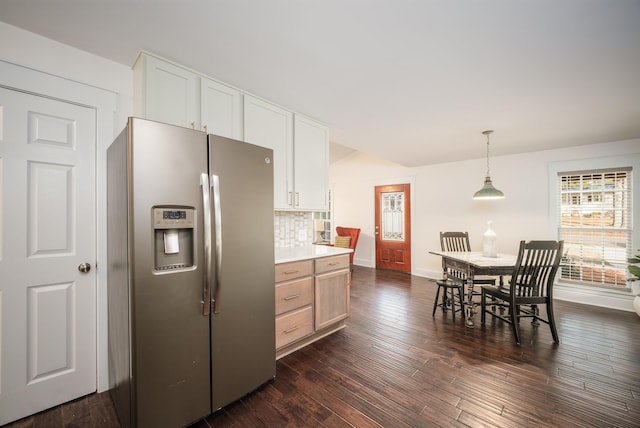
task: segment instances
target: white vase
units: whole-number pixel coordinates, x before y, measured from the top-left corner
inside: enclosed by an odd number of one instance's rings
[[[636,313],[640,316],[640,295],[636,295],[633,301],[633,307]]]
[[[496,240],[496,235],[492,228],[492,221],[488,221],[488,226],[483,236],[483,256],[488,257],[497,257]]]

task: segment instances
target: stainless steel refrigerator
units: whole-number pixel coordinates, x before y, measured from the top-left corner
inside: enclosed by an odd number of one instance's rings
[[[272,150],[257,146],[184,128],[131,117],[125,129],[107,150],[109,372],[111,393],[122,427],[179,427],[187,425],[242,397],[275,377],[274,239]]]

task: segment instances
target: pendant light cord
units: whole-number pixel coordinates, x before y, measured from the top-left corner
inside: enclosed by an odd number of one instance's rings
[[[490,167],[489,154],[490,138],[490,134],[494,131],[490,130],[483,131],[483,132],[487,137],[487,143],[486,156],[487,170],[486,177],[490,177]]]

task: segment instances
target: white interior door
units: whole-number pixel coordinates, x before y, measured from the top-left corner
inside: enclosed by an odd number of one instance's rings
[[[96,287],[95,176],[96,118],[95,110],[57,100],[0,88],[0,425],[92,392],[96,390]],[[84,263],[91,265],[89,272],[81,272],[79,266]]]

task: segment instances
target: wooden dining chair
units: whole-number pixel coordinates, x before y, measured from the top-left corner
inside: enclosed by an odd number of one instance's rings
[[[465,286],[467,282],[466,277],[467,273],[459,270],[451,269],[447,269],[446,278],[435,281],[438,288],[434,302],[432,316],[435,316],[436,308],[441,307],[444,313],[448,310],[452,310],[452,317],[455,321],[455,313],[460,311],[464,313],[464,309],[466,294]],[[442,251],[453,251],[462,252],[471,251],[468,232],[440,232],[440,241]],[[495,284],[495,279],[490,279],[474,278],[474,284]],[[474,292],[474,295],[480,295],[480,292]]]
[[[468,232],[440,232],[441,251],[446,251],[469,252],[471,249]],[[454,277],[459,279],[466,284],[466,272],[456,271],[451,271],[446,273],[448,277]],[[474,284],[488,284],[495,285],[496,281],[495,278],[488,278],[474,278]],[[480,292],[474,292],[474,295],[480,295]]]
[[[456,251],[460,252],[471,251],[470,243],[469,239],[468,232],[440,232],[440,239],[441,247],[442,251]]]
[[[435,316],[436,310],[438,307],[442,308],[443,313],[451,311],[453,321],[455,321],[455,316],[456,312],[462,312],[464,319],[464,306],[465,304],[464,283],[456,278],[448,278],[435,281],[438,287],[433,307],[432,316]],[[441,291],[443,292],[441,302],[440,299],[440,295]]]
[[[563,241],[521,241],[515,267],[508,287],[483,286],[481,294],[481,323],[485,323],[487,313],[510,324],[517,344],[521,343],[519,328],[519,318],[532,318],[532,324],[537,325],[538,320],[549,325],[554,342],[559,343],[558,334],[553,313],[553,284],[562,258]],[[547,318],[540,317],[538,305],[546,305]],[[496,312],[496,307],[501,307],[502,311]],[[492,300],[487,304],[489,296]]]

